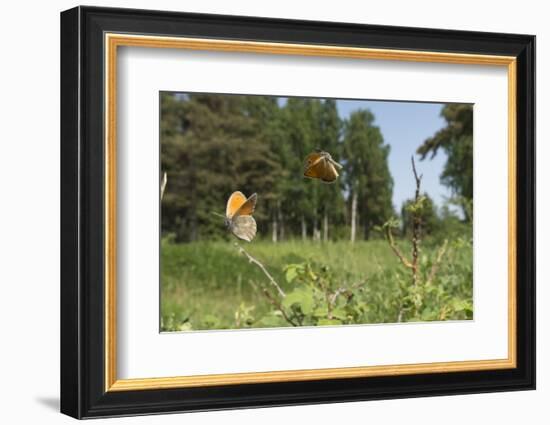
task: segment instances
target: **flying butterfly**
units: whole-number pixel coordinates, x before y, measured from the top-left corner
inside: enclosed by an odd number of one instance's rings
[[[340,164],[336,162],[328,152],[318,150],[318,151],[310,153],[306,158],[304,162],[304,176],[310,178],[319,179],[323,182],[328,183],[333,183],[339,175],[337,171],[343,168]]]
[[[224,220],[226,226],[231,232],[235,236],[250,243],[256,234],[257,228],[256,222],[252,215],[254,211],[257,199],[257,194],[255,193],[248,198],[240,191],[236,191],[232,193],[227,202]]]

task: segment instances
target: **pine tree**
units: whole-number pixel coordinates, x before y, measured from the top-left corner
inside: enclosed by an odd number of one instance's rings
[[[245,96],[202,95],[191,95],[181,98],[171,95],[175,98],[165,101],[166,107],[162,112],[168,115],[167,122],[180,122],[175,131],[161,133],[163,150],[162,169],[169,174],[170,187],[163,202],[163,226],[166,217],[166,225],[176,229],[176,239],[182,241],[191,241],[207,237],[223,237],[227,234],[218,219],[211,212],[223,212],[227,198],[234,190],[241,190],[247,195],[257,192],[269,198],[271,189],[275,184],[279,165],[269,147],[258,133],[254,118],[247,113]],[[267,221],[267,212],[262,207],[261,197],[255,215],[259,225]]]
[[[287,150],[284,165],[289,177],[283,185],[284,200],[282,204],[282,210],[285,216],[291,224],[293,232],[300,235],[302,239],[308,238],[308,230],[312,230],[313,219],[316,214],[318,198],[312,181],[303,178],[303,161],[307,154],[314,150],[317,140],[315,129],[314,111],[318,106],[319,101],[313,99],[289,98],[282,112],[283,125],[285,129],[285,143]]]
[[[302,98],[280,98],[265,96],[252,96],[161,93],[161,172],[167,172],[169,183],[162,202],[162,232],[175,234],[177,241],[192,241],[200,239],[227,238],[227,233],[220,221],[211,212],[223,213],[228,196],[235,190],[241,190],[247,195],[257,192],[259,196],[255,217],[258,224],[258,237],[268,237],[275,242],[292,236],[326,241],[337,236],[336,230],[352,217],[352,228],[364,230],[357,237],[368,238],[371,227],[383,223],[392,213],[392,182],[387,163],[389,147],[384,144],[379,129],[373,125],[374,117],[369,111],[356,111],[344,126],[339,116],[336,101]],[[344,166],[339,179],[334,184],[325,184],[320,181],[304,178],[303,162],[306,155],[317,149],[327,151]]]
[[[319,148],[330,153],[336,161],[339,161],[342,155],[342,145],[341,140],[342,122],[338,114],[336,100],[328,99],[323,102],[320,112],[319,123],[320,127]],[[338,179],[334,184],[323,184],[319,187],[320,207],[319,213],[322,217],[322,237],[324,242],[328,241],[330,234],[330,223],[336,223],[343,220],[345,205],[342,191],[343,187],[342,180]]]
[[[426,158],[431,152],[431,159],[435,156],[440,148],[447,154],[447,160],[441,178],[441,182],[452,189],[454,193],[469,200],[473,199],[473,110],[472,105],[464,104],[446,104],[441,111],[441,115],[445,120],[447,125],[426,141],[417,149],[417,153],[421,155],[421,159]]]
[[[358,110],[351,114],[345,128],[344,149],[346,179],[346,190],[349,195],[349,200],[351,223],[351,229],[350,238],[352,242],[357,238],[357,230],[360,224],[363,226],[363,235],[365,239],[369,239],[371,230],[374,226],[381,225],[393,215],[392,197],[393,185],[393,180],[390,174],[388,164],[389,146],[384,144],[383,138],[379,128],[374,125],[374,116],[369,110]]]

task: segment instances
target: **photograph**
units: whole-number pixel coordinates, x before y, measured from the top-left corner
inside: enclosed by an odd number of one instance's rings
[[[381,324],[420,322],[473,320],[473,126],[474,104],[380,100],[344,99],[163,91],[159,93],[160,151],[159,199],[160,211],[160,332]]]
[[[56,193],[21,190],[41,182],[31,171],[42,165],[16,166],[14,191],[35,207],[46,197],[52,198],[57,226],[38,226],[58,235],[30,238],[48,246],[58,237],[60,262],[38,254],[31,265],[27,239],[18,234],[12,245],[26,254],[14,282],[28,270],[37,270],[39,297],[7,296],[9,300],[30,299],[53,308],[52,335],[40,331],[28,344],[42,347],[44,338],[58,344],[49,357],[25,366],[56,364],[37,373],[35,417],[43,417],[46,407],[78,419],[202,412],[227,416],[220,410],[247,409],[252,422],[270,408],[337,403],[346,409],[369,401],[368,417],[382,423],[400,399],[464,400],[501,407],[502,418],[523,419],[524,411],[536,411],[544,395],[536,391],[537,365],[536,250],[536,63],[537,25],[518,25],[518,10],[500,11],[497,25],[481,10],[481,20],[473,25],[470,7],[430,19],[392,7],[385,16],[360,13],[313,15],[294,2],[290,9],[257,17],[257,10],[219,9],[157,10],[81,5],[62,11],[54,24],[39,14],[52,31],[41,30],[52,49],[33,49],[33,55],[15,55],[32,70],[31,60],[60,56],[59,67],[43,68],[57,83],[40,82],[44,100],[56,97],[48,92],[60,88],[58,115],[35,127],[60,136],[60,149],[46,149],[58,159],[44,155],[43,136],[31,155],[9,155],[47,165],[58,185]],[[16,141],[28,126],[31,95],[21,96],[21,84],[10,84],[25,118],[6,145],[30,147]],[[60,274],[58,292],[44,285],[44,260]],[[394,409],[400,419],[425,418],[425,409]],[[21,303],[12,302],[9,317],[47,318],[47,314],[21,315]],[[25,396],[14,404],[13,414],[32,411]],[[473,412],[477,407],[441,406],[440,412]],[[518,409],[509,391],[521,391],[528,404]],[[10,387],[19,388],[21,378],[14,377]],[[13,331],[35,328],[17,323]],[[178,415],[165,415],[166,421],[180,421]],[[472,418],[458,413],[457,424]]]

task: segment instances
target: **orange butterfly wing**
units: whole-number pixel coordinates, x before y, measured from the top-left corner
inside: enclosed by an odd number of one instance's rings
[[[316,162],[307,167],[304,172],[304,176],[312,178],[317,178],[321,179],[324,174],[325,166],[325,161],[323,158],[319,158]]]
[[[333,160],[329,153],[325,152],[315,152],[308,155],[304,163],[304,176],[307,177],[319,179],[326,183],[333,183],[339,175],[336,167],[341,168],[343,167]]]
[[[257,199],[257,194],[255,193],[251,195],[248,199],[239,191],[237,191],[232,194],[228,200],[226,208],[226,215],[229,220],[229,226],[232,233],[238,238],[250,242],[255,237],[257,229],[255,219],[251,216],[254,211]]]
[[[256,204],[257,199],[257,195],[258,194],[254,193],[244,202],[234,214],[234,216],[250,216],[254,212]]]
[[[227,202],[226,209],[226,216],[230,219],[247,200],[243,193],[239,191],[236,191],[232,193]]]
[[[251,215],[254,211],[256,203],[257,197],[256,192],[247,199],[243,193],[239,191],[235,191],[228,200],[226,208],[226,214],[227,218],[231,219],[234,215]]]
[[[321,178],[323,172],[325,160],[325,156],[323,152],[314,152],[309,154],[306,158],[304,162],[304,176],[312,178]]]
[[[324,156],[322,152],[314,152],[309,154],[306,158],[304,162],[304,170],[306,170],[318,162]]]

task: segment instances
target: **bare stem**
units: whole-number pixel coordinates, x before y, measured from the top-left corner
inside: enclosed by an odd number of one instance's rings
[[[161,180],[160,195],[160,199],[162,202],[163,197],[167,182],[167,174],[165,171],[163,174],[162,182]]]
[[[419,248],[420,242],[421,220],[421,215],[416,211],[413,215],[413,227],[412,250],[412,266],[413,282],[416,287],[418,284],[418,266]],[[414,156],[411,156],[412,167],[415,179],[416,186],[415,195],[415,204],[419,204],[418,203],[420,196],[420,188],[422,177],[422,175],[419,176],[416,169],[414,158]]]
[[[448,240],[445,240],[443,244],[438,251],[437,256],[435,261],[432,265],[429,276],[426,283],[428,286],[433,280],[438,270],[440,264],[446,251],[448,243]]]
[[[388,226],[386,229],[386,236],[389,244],[391,248],[394,253],[399,259],[405,267],[410,268],[414,267],[413,266],[405,257],[401,252],[395,243],[391,230],[392,229]]]
[[[340,287],[342,288],[339,288],[335,291],[329,296],[329,304],[331,308],[331,312],[334,307],[336,303],[337,299],[340,295],[349,295],[353,294],[349,289],[345,287]]]
[[[402,321],[403,311],[402,307],[400,307],[397,319],[397,322],[400,323]]]
[[[280,311],[283,316],[285,320],[293,326],[298,326],[287,314],[281,303],[274,297],[271,294],[266,288],[262,288],[263,293],[271,304],[279,311]]]
[[[269,280],[272,285],[276,288],[281,297],[285,298],[286,294],[284,292],[275,280],[260,261],[251,256],[248,252],[237,243],[235,245],[240,253],[246,256],[250,263],[254,264],[260,268]]]
[[[272,295],[265,287],[261,287],[261,293],[266,297],[270,304],[274,306],[282,315],[287,322],[293,326],[298,326],[288,315],[284,309],[281,303],[274,297]],[[251,280],[249,282],[256,292],[260,293],[260,288]]]

